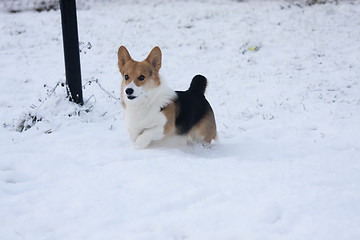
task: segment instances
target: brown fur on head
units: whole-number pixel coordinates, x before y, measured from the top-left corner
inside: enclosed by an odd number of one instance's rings
[[[159,71],[161,67],[161,59],[162,55],[159,47],[155,46],[144,61],[140,62],[136,61],[132,59],[127,49],[123,46],[121,46],[118,51],[118,64],[119,70],[122,76],[121,91],[121,95],[122,103],[123,107],[127,107],[124,100],[124,91],[130,83],[132,83],[141,88],[145,90],[153,89],[159,86],[160,82]]]
[[[118,66],[123,78],[124,87],[133,81],[138,87],[142,86],[146,88],[148,87],[157,86],[160,84],[159,73],[161,66],[161,59],[162,55],[159,47],[154,47],[145,60],[141,62],[134,61],[125,47],[121,46],[118,51]]]

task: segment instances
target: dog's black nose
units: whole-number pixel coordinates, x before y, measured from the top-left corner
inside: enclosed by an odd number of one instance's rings
[[[127,95],[129,95],[133,94],[134,90],[131,88],[127,88],[125,91]]]

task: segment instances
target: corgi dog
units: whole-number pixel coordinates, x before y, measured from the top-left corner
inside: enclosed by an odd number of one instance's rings
[[[217,136],[215,119],[213,111],[204,94],[207,84],[207,79],[201,75],[197,75],[193,78],[188,91],[174,91],[167,86],[165,82],[160,79],[159,72],[161,66],[162,54],[159,47],[154,47],[144,61],[140,62],[133,60],[125,47],[121,46],[118,50],[118,67],[122,76],[121,91],[121,103],[123,107],[127,131],[130,138],[138,148],[146,148],[152,143],[163,139],[168,136],[184,136],[187,142],[197,143],[201,143],[205,145],[210,145],[212,140]]]

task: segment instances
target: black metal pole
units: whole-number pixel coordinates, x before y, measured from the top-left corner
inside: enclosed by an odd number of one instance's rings
[[[66,77],[66,84],[68,85],[71,95],[70,100],[82,105],[83,103],[80,61],[79,50],[78,31],[77,26],[76,5],[75,0],[60,0],[61,17],[62,25],[63,42],[64,50],[65,67]]]

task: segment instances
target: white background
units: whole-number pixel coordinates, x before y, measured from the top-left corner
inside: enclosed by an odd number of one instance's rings
[[[221,239],[360,239],[360,43],[360,4],[356,2],[307,6],[284,1],[233,1],[189,2],[160,0],[150,1],[93,3],[90,8],[78,10],[78,21],[85,106],[80,107],[66,100],[63,56],[60,11],[45,12],[25,11],[14,14],[0,11],[0,239],[16,239]],[[126,134],[119,97],[121,77],[117,68],[117,49],[124,44],[135,60],[143,60],[154,46],[158,45],[163,52],[162,77],[174,90],[186,90],[193,76],[200,73],[206,76],[209,82],[206,95],[214,110],[218,127],[219,140],[210,150],[198,146],[173,148],[156,145],[144,150],[136,150]]]

